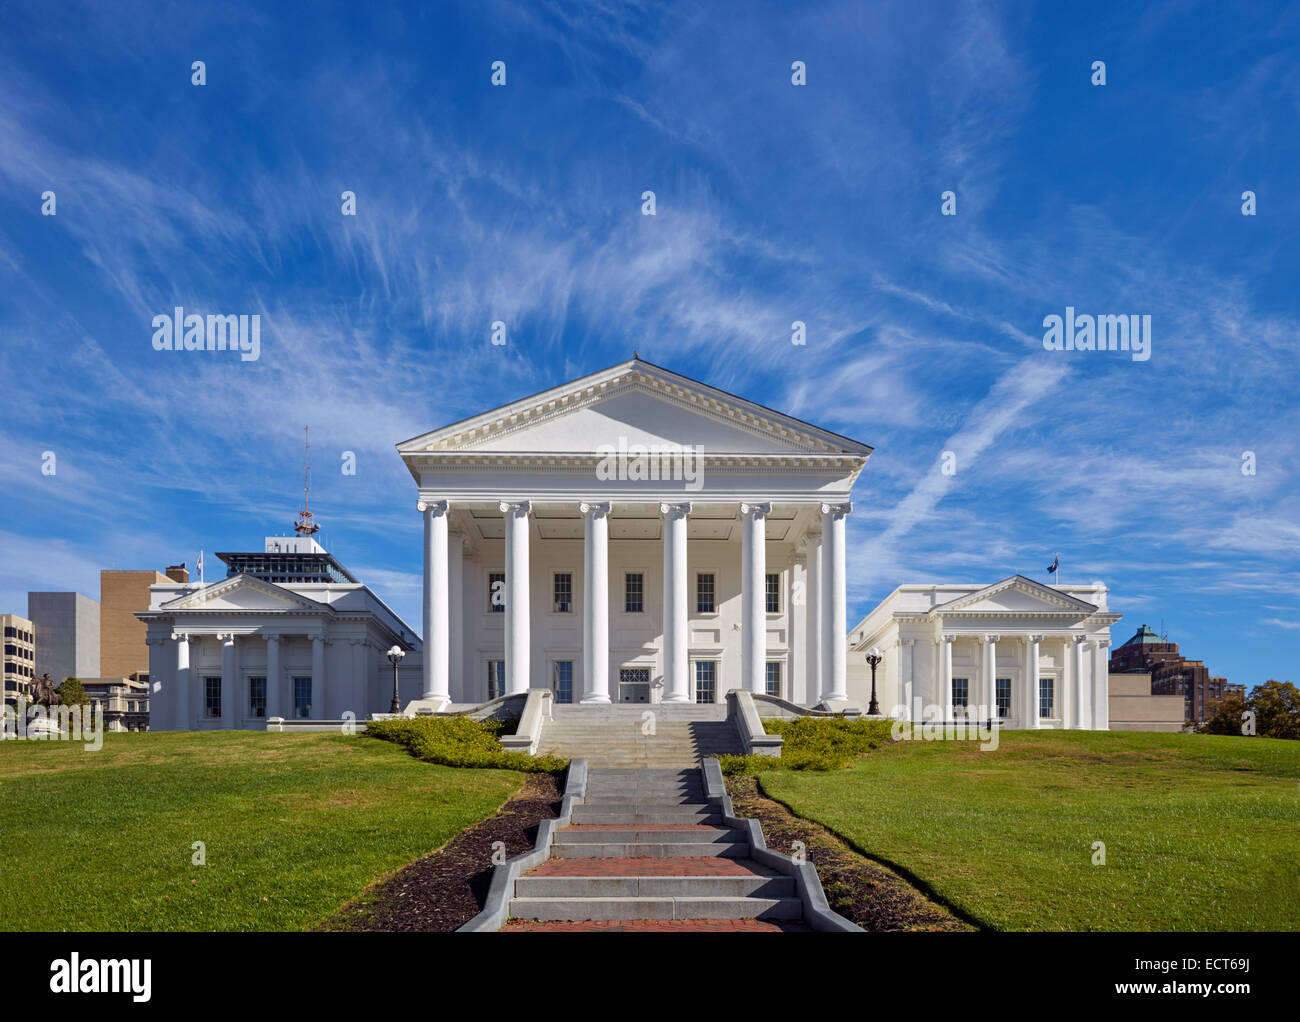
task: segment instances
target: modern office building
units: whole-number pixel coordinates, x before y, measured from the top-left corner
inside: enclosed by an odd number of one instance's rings
[[[13,704],[19,696],[28,694],[35,679],[35,629],[32,620],[13,614],[0,614],[0,627],[3,633],[3,682],[5,703]]]
[[[37,637],[34,677],[48,673],[56,685],[69,677],[84,679],[100,676],[100,606],[97,601],[75,592],[28,592],[28,617],[34,625]]]

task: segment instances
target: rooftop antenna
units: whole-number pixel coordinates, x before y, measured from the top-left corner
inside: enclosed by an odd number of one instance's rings
[[[320,527],[314,520],[309,508],[309,427],[304,425],[304,449],[305,463],[304,486],[304,508],[297,518],[293,530],[301,536],[311,536],[318,532]]]

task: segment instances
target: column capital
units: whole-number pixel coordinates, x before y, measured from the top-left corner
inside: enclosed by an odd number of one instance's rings
[[[833,503],[829,502],[825,502],[820,505],[821,512],[823,516],[832,515],[847,515],[851,513],[852,509],[852,502],[846,502]]]
[[[311,640],[314,644],[317,643],[325,644],[327,640],[326,636],[322,634],[315,634],[310,636]]]
[[[941,637],[941,641],[945,644],[950,644],[955,641],[957,636],[954,634],[948,633],[950,634],[943,634]]]
[[[760,503],[752,502],[740,502],[739,509],[742,516],[766,516],[770,514],[772,506],[771,502],[764,502]]]
[[[519,501],[501,501],[499,504],[500,511],[504,514],[529,515],[531,512],[531,501],[527,500]]]
[[[990,643],[995,643],[1001,640],[1001,634],[985,634],[983,637],[984,641]]]
[[[693,506],[691,502],[672,503],[664,502],[659,504],[660,514],[666,516],[677,515],[688,516],[693,511]]]
[[[1087,635],[1072,635],[1070,638],[1077,647],[1088,640]]]
[[[586,516],[590,515],[596,517],[607,516],[611,513],[612,507],[611,502],[585,501],[579,504],[580,513]]]
[[[916,640],[913,638],[898,638],[898,645],[903,646],[910,647],[914,645]]]
[[[236,637],[235,633],[224,632],[226,633],[217,633],[216,638],[224,644],[229,644],[233,645]]]
[[[263,635],[263,637],[267,643],[274,643],[278,644],[283,636],[279,633],[268,633]]]
[[[1092,641],[1098,649],[1103,649],[1108,647],[1112,644],[1110,639],[1096,639]]]
[[[1035,645],[1042,642],[1044,638],[1042,634],[1031,634],[1026,637],[1028,642]]]
[[[192,640],[192,638],[188,633],[182,632],[173,632],[169,637],[171,641],[180,642],[188,642]]]
[[[449,504],[448,500],[427,501],[421,500],[417,502],[417,510],[422,513],[430,513],[436,516],[444,515],[448,512]]]

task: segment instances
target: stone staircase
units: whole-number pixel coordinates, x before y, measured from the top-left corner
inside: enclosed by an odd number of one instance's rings
[[[585,800],[574,807],[572,824],[555,832],[549,859],[517,879],[509,909],[510,930],[603,929],[799,929],[803,911],[793,878],[765,868],[749,858],[750,848],[745,832],[724,827],[718,808],[706,800],[701,770],[693,769],[602,769],[589,772]]]
[[[537,752],[573,758],[584,757],[593,770],[696,768],[704,757],[743,752],[735,727],[727,718],[726,705],[666,704],[616,704],[601,706],[560,704],[553,708],[553,719],[543,725]]]

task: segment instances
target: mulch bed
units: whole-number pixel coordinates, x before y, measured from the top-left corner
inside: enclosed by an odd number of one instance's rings
[[[974,927],[927,897],[896,873],[854,851],[848,844],[818,824],[793,815],[786,807],[762,794],[754,777],[729,777],[726,784],[737,815],[760,820],[769,849],[791,854],[796,840],[804,843],[809,861],[814,864],[831,908],[867,931],[878,932],[907,930],[968,931]]]
[[[562,794],[562,774],[528,773],[523,788],[493,817],[464,831],[439,850],[367,889],[359,899],[342,907],[321,929],[349,931],[452,932],[481,911],[491,881],[493,842],[504,841],[507,859],[534,848],[539,821],[558,816]]]

